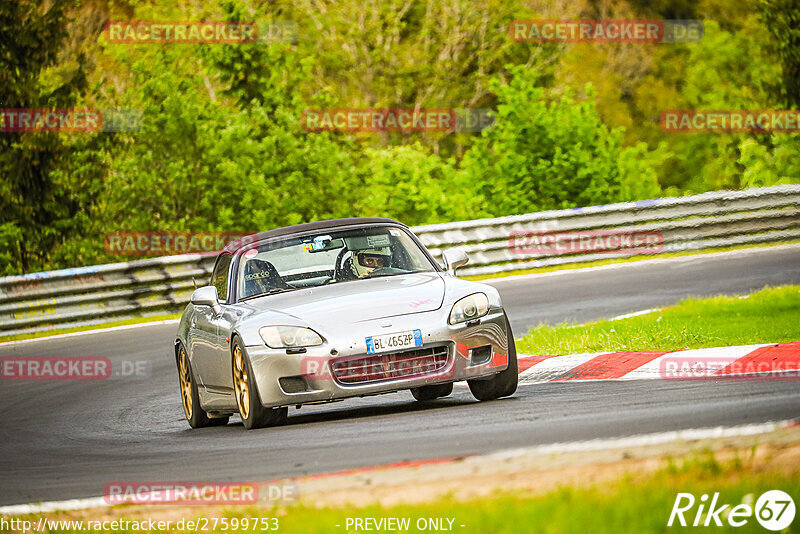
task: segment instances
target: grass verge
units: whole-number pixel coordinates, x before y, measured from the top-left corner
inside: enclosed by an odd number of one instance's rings
[[[719,504],[728,503],[735,505],[756,498],[766,491],[778,488],[795,497],[800,496],[800,468],[791,473],[744,471],[740,462],[722,464],[710,457],[692,458],[676,462],[645,480],[637,480],[628,476],[614,483],[584,488],[565,487],[540,496],[507,494],[465,503],[445,499],[425,505],[384,508],[375,506],[362,509],[292,509],[280,521],[281,531],[292,533],[327,533],[348,530],[344,528],[348,518],[386,517],[409,518],[411,526],[407,532],[421,532],[416,523],[421,518],[439,518],[452,519],[452,531],[468,533],[518,534],[523,533],[570,533],[617,534],[626,532],[644,534],[681,530],[680,526],[668,528],[667,523],[678,492],[692,493],[698,500],[702,494],[712,495],[719,491]],[[743,528],[712,527],[715,531],[764,532],[763,528],[752,516]],[[689,525],[693,521],[697,510],[697,505],[686,515]],[[796,527],[783,532],[797,532]]]
[[[786,492],[796,500],[800,497],[800,467],[793,447],[774,450],[775,458],[757,453],[756,447],[736,450],[731,454],[714,453],[709,450],[665,458],[652,470],[623,471],[614,478],[579,484],[566,484],[543,491],[506,492],[464,500],[445,497],[414,505],[317,506],[307,501],[300,505],[276,508],[255,507],[222,509],[221,513],[199,510],[208,532],[226,532],[250,530],[253,522],[265,519],[268,524],[275,525],[270,518],[277,518],[278,531],[293,534],[307,533],[364,532],[354,528],[354,519],[388,519],[407,521],[405,528],[371,528],[385,532],[455,531],[465,533],[519,534],[524,533],[578,533],[613,534],[631,532],[645,534],[687,529],[678,526],[666,527],[678,493],[692,493],[696,504],[683,515],[689,525],[696,519],[701,494],[712,496],[718,492],[717,506],[728,504],[728,510],[741,503],[753,505],[764,492],[776,489]],[[734,528],[727,524],[727,517],[724,513],[719,516],[723,527],[711,526],[714,532],[766,532],[754,517],[747,517],[745,526]],[[84,525],[95,518],[144,519],[128,507],[96,512],[93,518],[83,516]],[[53,520],[70,520],[76,513],[46,514]],[[796,519],[784,532],[798,532],[800,520]],[[184,516],[168,515],[174,521],[199,517],[189,513]],[[67,527],[50,532],[86,532]],[[38,516],[22,517],[36,525]],[[431,520],[445,528],[431,529]],[[701,523],[707,518],[699,515]],[[176,533],[175,528],[165,530]]]
[[[800,285],[764,289],[746,296],[723,296],[700,299],[686,299],[667,309],[620,320],[605,320],[579,325],[566,323],[558,325],[539,325],[516,342],[518,351],[528,354],[570,354],[586,352],[609,352],[633,350],[676,350],[763,343],[799,341],[800,335]]]

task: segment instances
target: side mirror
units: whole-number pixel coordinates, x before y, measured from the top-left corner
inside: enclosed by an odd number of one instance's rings
[[[211,307],[215,314],[221,313],[222,309],[219,303],[217,288],[214,286],[204,286],[194,291],[191,296],[190,302],[196,306],[207,306]]]
[[[443,251],[442,256],[447,272],[453,275],[456,273],[456,269],[468,263],[469,259],[467,254],[462,248],[453,248]]]

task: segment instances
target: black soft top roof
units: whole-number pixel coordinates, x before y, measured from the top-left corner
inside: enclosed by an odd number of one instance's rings
[[[389,218],[379,217],[362,217],[358,218],[349,218],[326,220],[290,226],[266,231],[251,235],[230,243],[222,251],[232,253],[244,246],[255,242],[259,242],[271,239],[314,232],[329,229],[348,226],[365,226],[390,224],[404,227],[408,226]]]

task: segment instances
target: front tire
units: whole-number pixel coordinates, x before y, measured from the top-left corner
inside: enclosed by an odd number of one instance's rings
[[[189,359],[183,344],[179,342],[177,359],[178,366],[179,384],[184,412],[186,418],[192,428],[200,428],[214,426],[222,426],[227,424],[229,416],[210,418],[200,405],[199,394],[196,380],[195,380]]]
[[[417,388],[413,388],[410,390],[413,396],[416,400],[421,402],[434,400],[438,398],[445,397],[451,394],[453,390],[453,383],[423,386]]]
[[[518,368],[515,342],[508,319],[506,318],[508,345],[508,364],[507,368],[489,379],[482,379],[468,380],[468,385],[474,397],[478,400],[483,401],[492,400],[513,395],[517,389],[518,381]]]
[[[247,430],[283,424],[288,419],[288,408],[265,408],[260,401],[251,363],[240,340],[236,338],[233,343],[232,354],[232,365],[234,392],[241,419]]]

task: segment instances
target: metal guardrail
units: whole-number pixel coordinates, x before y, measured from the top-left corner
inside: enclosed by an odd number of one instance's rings
[[[542,251],[536,248],[515,246],[516,240],[559,235],[623,235],[631,231],[659,236],[659,245],[635,254],[655,255],[683,251],[800,239],[800,185],[783,185],[749,190],[712,192],[693,196],[657,199],[488,219],[421,226],[412,229],[438,259],[445,248],[456,246],[464,248],[471,257],[468,266],[458,270],[461,276],[494,274],[518,270],[632,256],[631,250],[608,249],[587,251],[571,249]],[[182,311],[193,290],[192,278],[207,280],[214,263],[214,256],[192,254],[38,273],[0,278],[0,336],[95,324],[116,320]]]

